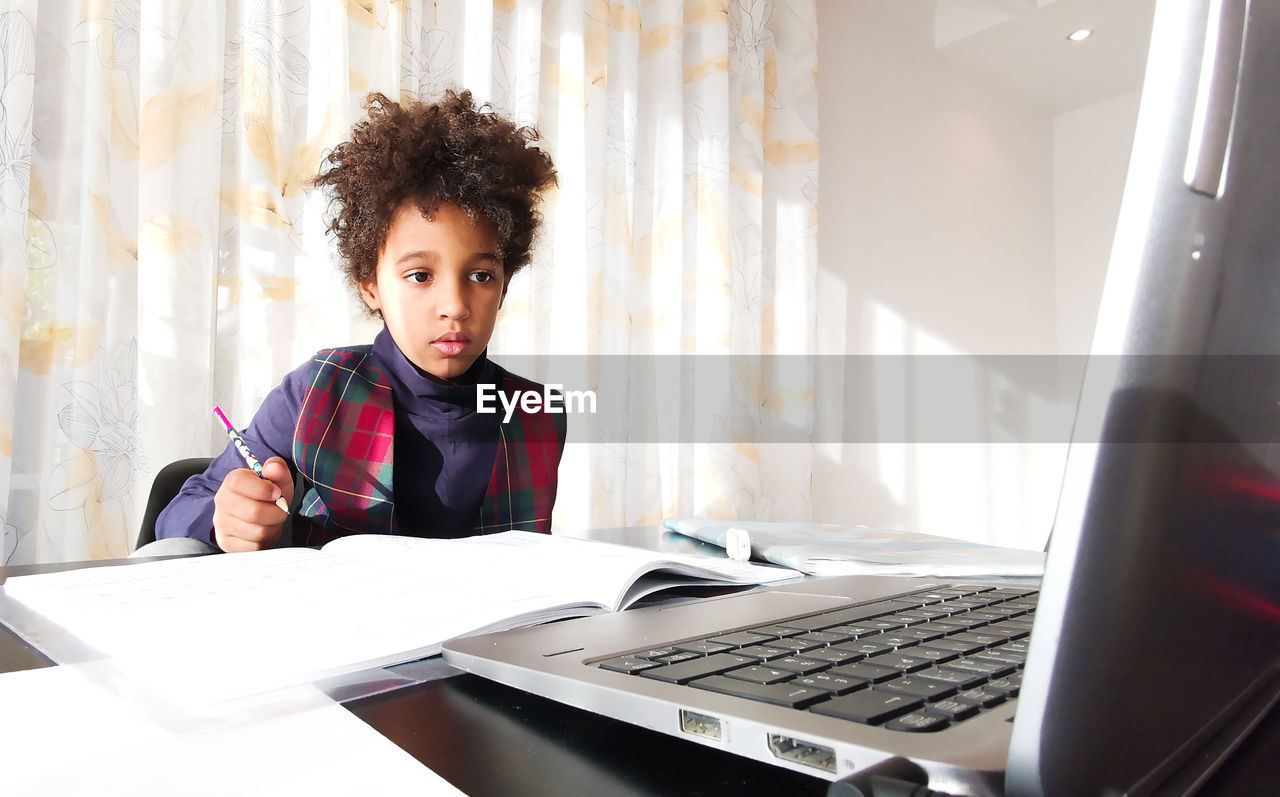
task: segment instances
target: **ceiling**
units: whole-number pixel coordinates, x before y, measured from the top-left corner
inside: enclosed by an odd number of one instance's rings
[[[918,22],[932,19],[934,47],[940,55],[991,86],[1057,114],[1141,89],[1155,0],[902,0],[877,0],[892,2]],[[1094,29],[1094,35],[1080,43],[1067,42],[1066,35],[1079,28]]]

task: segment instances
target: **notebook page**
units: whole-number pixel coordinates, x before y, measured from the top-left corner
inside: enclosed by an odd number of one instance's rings
[[[104,655],[124,673],[186,705],[217,703],[327,676],[432,655],[444,640],[520,615],[578,601],[591,593],[579,585],[541,577],[536,567],[518,564],[510,557],[481,557],[461,551],[454,555],[367,559],[332,556],[305,549],[286,549],[77,570],[9,579],[5,593],[59,625],[63,631]]]

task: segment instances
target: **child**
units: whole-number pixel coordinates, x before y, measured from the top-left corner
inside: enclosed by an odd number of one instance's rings
[[[191,478],[156,521],[157,538],[192,538],[225,551],[256,550],[276,545],[288,514],[273,501],[291,501],[299,473],[305,494],[292,523],[292,544],[315,545],[351,533],[392,533],[449,538],[519,528],[548,533],[566,427],[563,414],[517,412],[506,424],[501,413],[477,413],[477,385],[493,385],[505,393],[543,388],[511,374],[487,359],[486,349],[512,276],[529,262],[531,244],[541,219],[537,209],[542,193],[557,182],[551,158],[532,145],[539,135],[480,106],[465,92],[448,92],[439,103],[394,102],[375,92],[367,100],[368,117],[328,157],[314,184],[330,191],[336,212],[327,228],[336,238],[349,281],[384,326],[372,345],[325,350],[287,375],[267,397],[242,435],[264,467],[260,480],[230,444],[203,474]]]

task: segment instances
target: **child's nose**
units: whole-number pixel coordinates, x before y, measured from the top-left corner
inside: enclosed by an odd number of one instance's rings
[[[468,313],[467,309],[465,285],[450,280],[441,285],[442,290],[437,293],[438,305],[437,310],[441,318],[453,318],[458,319],[465,318]]]

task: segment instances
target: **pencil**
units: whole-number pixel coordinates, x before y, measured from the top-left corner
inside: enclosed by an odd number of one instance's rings
[[[254,471],[260,479],[266,480],[261,462],[256,458],[249,448],[246,442],[219,407],[215,405],[213,412],[225,426],[226,431],[232,442],[250,469]],[[289,506],[282,495],[276,499],[275,504],[287,513],[290,511]]]

